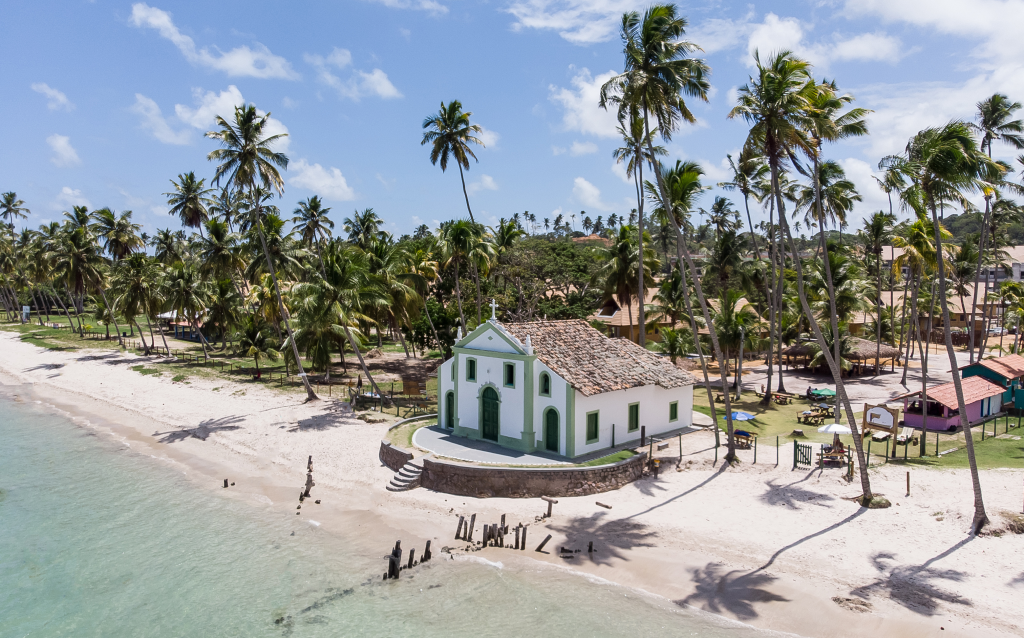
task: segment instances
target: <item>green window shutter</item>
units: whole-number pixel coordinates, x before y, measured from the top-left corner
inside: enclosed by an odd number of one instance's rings
[[[515,387],[515,365],[507,362],[504,366],[504,385],[507,387]]]
[[[467,359],[467,381],[476,381],[476,363],[477,363],[475,359]]]
[[[639,427],[639,404],[630,404],[628,407],[628,431],[636,431]]]
[[[550,396],[551,392],[551,385],[550,376],[546,373],[542,373],[540,379],[540,394],[543,396]]]
[[[678,418],[678,402],[671,402],[669,408],[669,421],[676,421]]]
[[[598,412],[587,414],[587,443],[595,441],[599,438],[599,429]]]

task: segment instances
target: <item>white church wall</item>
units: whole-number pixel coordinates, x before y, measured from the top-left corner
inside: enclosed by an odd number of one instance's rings
[[[490,326],[487,326],[491,329],[486,330],[469,342],[460,346],[469,349],[518,354],[522,353],[496,333],[497,329]],[[505,338],[509,338],[506,334]]]
[[[575,456],[581,455],[612,447],[612,426],[615,430],[614,443],[618,445],[640,439],[640,429],[628,432],[629,419],[628,412],[630,404],[639,403],[639,426],[646,427],[647,436],[655,435],[692,425],[693,385],[667,389],[657,386],[645,386],[586,397],[576,391],[575,406]],[[599,438],[593,442],[587,443],[587,414],[598,411]],[[678,418],[674,421],[669,421],[671,402],[678,402]]]
[[[533,393],[534,397],[533,406],[534,413],[533,422],[535,437],[535,445],[538,450],[546,451],[543,441],[545,424],[544,419],[544,413],[547,408],[554,408],[559,414],[559,454],[566,455],[567,451],[566,421],[568,412],[567,407],[567,400],[566,381],[554,372],[538,359],[534,364],[533,371]],[[539,393],[541,388],[540,379],[541,373],[549,373],[551,380],[551,389],[550,396],[543,396]]]
[[[491,356],[481,354],[465,353],[458,355],[458,406],[459,426],[479,430],[480,426],[480,396],[485,385],[492,385],[497,392],[500,402],[500,435],[513,438],[521,438],[523,429],[525,390],[525,362],[518,360],[506,360]],[[504,387],[504,366],[507,363],[515,366],[515,387]],[[475,382],[466,380],[467,359],[476,359],[477,377]]]

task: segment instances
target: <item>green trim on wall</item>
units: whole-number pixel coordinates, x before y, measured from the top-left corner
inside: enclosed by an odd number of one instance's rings
[[[634,432],[639,430],[640,412],[639,406],[639,402],[636,402],[628,404],[627,409],[627,417],[628,421],[627,426],[627,432]],[[636,411],[637,417],[635,426],[631,420],[633,419],[628,418],[631,416],[632,408],[636,405]]]
[[[678,407],[679,401],[674,401],[669,403],[669,422],[674,422],[678,420]],[[673,416],[673,412],[675,412],[675,416]]]
[[[550,374],[545,371],[540,373],[539,378],[539,385],[538,392],[539,396],[551,398],[551,388],[552,387],[551,378]],[[548,389],[545,393],[544,388],[544,380],[546,376],[548,383]]]
[[[571,457],[575,457],[575,445],[576,441],[575,432],[575,390],[570,384],[566,383],[566,409],[565,424],[566,446],[566,456]]]
[[[466,380],[468,382],[477,382],[478,374],[478,370],[479,366],[475,357],[467,357]],[[472,370],[472,378],[469,377]]]
[[[559,435],[562,429],[563,418],[557,407],[553,406],[549,406],[543,409],[541,416],[541,440],[536,448],[545,451],[552,451],[548,449],[547,426],[547,420],[549,412],[554,412],[558,420],[558,424],[557,431]],[[557,454],[560,453],[560,446],[552,452]]]
[[[515,373],[516,371],[514,363],[507,362],[502,365],[502,374],[503,386],[505,387],[514,389],[516,387],[515,382]],[[509,384],[508,378],[509,368],[512,372],[512,380]]]
[[[493,324],[487,321],[480,325],[455,345],[455,347],[471,350],[477,350],[474,348],[467,348],[465,344],[471,343],[473,340],[487,332],[492,332],[504,341],[509,347],[513,348],[516,352],[525,354],[522,347],[513,341]]]
[[[533,452],[536,448],[536,438],[533,425],[534,421],[534,412],[535,408],[533,392],[533,379],[535,356],[531,355],[528,359],[524,360],[524,383],[523,387],[524,399],[523,429],[521,435],[522,449],[527,452]]]
[[[586,444],[588,445],[599,442],[600,434],[600,423],[599,410],[594,410],[596,411],[587,412],[586,415],[585,425],[586,429],[585,433],[586,439]],[[596,416],[596,431],[597,435],[594,439],[589,437],[589,423],[591,414]]]
[[[453,352],[457,354],[463,354],[473,358],[482,357],[488,357],[497,359],[501,359],[521,361],[527,361],[536,359],[536,355],[531,355],[508,353],[465,348],[453,348]]]

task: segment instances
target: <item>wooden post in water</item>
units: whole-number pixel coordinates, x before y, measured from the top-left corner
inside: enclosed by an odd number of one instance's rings
[[[646,442],[646,426],[641,426],[641,434],[640,447],[641,447],[645,446]]]
[[[520,547],[520,528],[518,525],[515,529],[515,534],[514,549],[519,551]]]
[[[414,563],[414,556],[415,550],[413,547],[411,550],[410,548],[408,563],[407,568],[411,569],[413,567]]]
[[[459,519],[457,529],[455,535],[455,539],[458,540],[460,539],[464,524],[465,520],[465,516],[460,516]]]
[[[558,500],[545,496],[541,496],[541,500],[548,502],[547,512],[545,518],[550,518],[552,515],[552,505],[558,503]]]
[[[507,533],[506,519],[506,515],[502,513],[501,518],[501,523],[500,525],[502,530],[502,534]]]
[[[430,549],[431,541],[427,539],[426,543],[422,558],[421,557],[421,562],[425,562],[430,560],[432,556]]]
[[[527,531],[528,525],[522,525],[522,534],[519,548],[522,552],[526,547],[527,537]]]
[[[466,537],[466,541],[472,542],[473,538],[473,533],[475,525],[476,514],[473,514],[470,519],[468,531]]]
[[[909,496],[910,494],[910,473],[911,472],[907,471],[906,476],[906,482],[907,486],[906,495]]]

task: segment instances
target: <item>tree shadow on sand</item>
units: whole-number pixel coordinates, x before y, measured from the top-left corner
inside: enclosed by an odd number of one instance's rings
[[[157,432],[152,436],[159,437],[157,442],[170,444],[183,441],[190,438],[194,438],[205,441],[212,433],[242,429],[240,425],[233,425],[245,420],[240,416],[230,416],[217,419],[210,419],[203,421],[195,428],[174,430],[169,432]]]
[[[639,492],[645,496],[653,496],[658,492],[662,492],[667,491],[667,488],[663,486],[664,480],[660,478],[655,478],[653,474],[651,474],[643,478],[634,482],[633,485]]]
[[[773,506],[781,506],[796,510],[801,509],[800,504],[810,504],[822,507],[832,507],[825,502],[836,500],[831,496],[804,489],[796,485],[808,479],[804,478],[799,481],[783,485],[776,484],[776,478],[766,481],[767,490],[758,497],[760,501]]]
[[[23,370],[25,372],[32,372],[42,370],[54,370],[63,368],[66,364],[60,364],[48,363],[34,366]]]
[[[897,565],[890,567],[890,563],[895,562],[895,555],[888,552],[878,552],[872,555],[872,562],[881,576],[873,582],[852,590],[851,594],[867,599],[873,594],[883,595],[910,610],[926,616],[932,616],[939,613],[939,604],[943,602],[967,606],[972,606],[972,601],[958,594],[941,588],[942,581],[949,583],[959,583],[965,579],[966,574],[956,570],[931,568],[932,563],[954,552],[972,539],[968,538],[958,543],[945,552],[921,565]]]
[[[647,525],[637,522],[620,519],[607,519],[607,513],[600,512],[590,516],[573,518],[563,525],[550,525],[550,529],[566,536],[567,542],[566,546],[585,550],[590,541],[594,542],[595,552],[589,556],[596,564],[610,564],[612,559],[627,559],[623,551],[639,547],[653,547],[656,534]]]
[[[295,426],[288,429],[289,432],[322,431],[341,426],[353,424],[354,412],[349,404],[341,401],[325,402],[325,412],[298,421]]]
[[[1024,571],[1022,573],[1010,581],[1009,581],[1008,585],[1012,587],[1024,586]]]
[[[696,586],[696,591],[688,597],[673,602],[681,606],[693,606],[715,613],[727,612],[743,620],[751,620],[759,615],[753,606],[757,603],[778,602],[788,602],[788,599],[767,589],[777,579],[769,574],[758,571],[744,573],[739,570],[725,572],[722,563],[710,563],[703,568],[693,570],[692,579]]]

